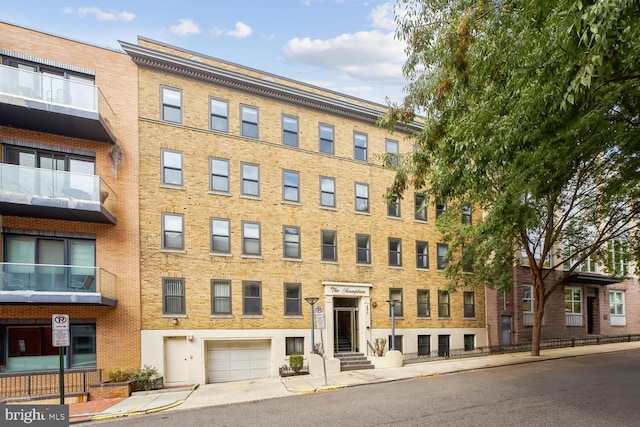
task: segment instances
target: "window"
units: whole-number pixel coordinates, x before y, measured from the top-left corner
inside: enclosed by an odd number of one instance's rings
[[[400,209],[400,199],[398,195],[394,195],[393,200],[389,203],[387,205],[387,215],[390,217],[395,217],[399,218],[401,216]]]
[[[608,264],[612,275],[621,276],[629,276],[629,248],[627,243],[615,240],[608,242]]]
[[[181,112],[181,91],[173,89],[166,88],[162,88],[161,92],[162,94],[162,120],[170,122],[178,123],[182,123]]]
[[[523,292],[522,311],[525,313],[534,313],[534,298],[533,289],[532,285],[523,285]]]
[[[247,137],[254,138],[258,139],[258,109],[253,107],[243,106],[241,108],[241,135]]]
[[[304,337],[286,337],[286,356],[293,355],[304,355]]]
[[[298,120],[296,117],[286,116],[282,116],[282,126],[283,134],[282,136],[283,144],[290,146],[297,147],[298,145]]]
[[[162,226],[163,230],[162,239],[162,249],[180,250],[184,249],[184,217],[181,215],[162,213],[162,219],[163,223]]]
[[[301,258],[300,241],[300,227],[284,226],[283,229],[283,236],[284,258],[294,258],[298,259]]]
[[[424,241],[416,241],[416,267],[420,269],[429,269],[429,257],[428,242]]]
[[[390,140],[386,140],[385,143],[386,152],[388,160],[386,161],[386,165],[393,166],[397,166],[398,164],[399,145],[397,141]]]
[[[438,335],[438,356],[441,357],[449,357],[450,347],[450,336],[448,335]]]
[[[448,246],[447,244],[438,243],[437,246],[437,269],[439,270],[443,270],[446,266],[448,262],[447,256]]]
[[[446,202],[442,200],[437,200],[436,203],[436,219],[441,215],[445,213],[446,211]]]
[[[252,164],[242,163],[241,170],[242,168],[242,194],[245,195],[259,197],[259,165]]]
[[[184,279],[180,278],[163,278],[163,314],[186,314],[185,305],[185,292]]]
[[[335,179],[326,177],[320,177],[320,202],[321,206],[332,207],[336,207],[335,184]]]
[[[243,315],[262,315],[261,296],[261,282],[255,282],[243,281]]]
[[[229,193],[229,161],[225,159],[215,158],[210,158],[211,183],[210,181],[211,190],[220,192]]]
[[[389,301],[397,300],[393,308],[390,303],[390,310],[389,315],[391,315],[392,310],[395,317],[399,316],[403,316],[402,292],[402,289],[389,289]]]
[[[285,283],[284,287],[285,309],[285,315],[302,315],[301,302],[301,285],[298,283]]]
[[[228,315],[232,313],[231,306],[231,281],[227,280],[211,280],[212,309],[211,307],[212,314],[219,314]]]
[[[260,244],[260,224],[252,222],[242,222],[243,242],[243,255],[260,255],[261,251]]]
[[[419,289],[417,292],[417,305],[418,317],[430,317],[430,297],[429,290]]]
[[[475,318],[475,296],[474,292],[465,291],[463,292],[464,312],[464,318]]]
[[[183,182],[183,157],[181,152],[172,151],[161,149],[162,165],[162,184],[169,185],[182,186]]]
[[[578,287],[565,287],[564,291],[565,293],[565,326],[583,326],[582,297],[582,288]]]
[[[320,152],[330,154],[334,154],[334,130],[333,126],[325,125],[319,125]]]
[[[218,253],[230,253],[230,221],[227,219],[211,219],[211,252]]]
[[[475,335],[471,334],[465,334],[464,337],[464,350],[467,351],[474,350],[475,348]]]
[[[430,349],[430,335],[418,335],[418,355],[430,355],[431,350]]]
[[[354,133],[354,158],[357,160],[367,161],[367,135],[360,133]]]
[[[371,261],[370,256],[371,252],[370,243],[370,235],[356,234],[357,248],[357,263],[364,264],[370,264]]]
[[[624,291],[609,291],[610,322],[611,326],[626,326],[625,307],[625,295]]]
[[[401,239],[393,238],[389,238],[388,242],[389,254],[389,266],[402,266],[401,249]]]
[[[402,341],[403,336],[401,335],[395,335],[395,350],[397,350],[401,352],[403,351],[403,339]],[[388,335],[388,344],[391,351],[392,347],[392,335]]]
[[[464,224],[472,224],[472,209],[470,204],[466,203],[462,205],[461,223]]]
[[[211,130],[214,130],[224,132],[228,132],[228,102],[216,99],[210,99],[210,124]]]
[[[438,317],[442,317],[446,318],[450,317],[450,295],[448,291],[444,290],[438,290]]]
[[[369,212],[369,188],[367,184],[355,183],[355,207],[357,212]]]
[[[336,231],[322,230],[321,234],[322,244],[322,261],[337,261],[337,235]]]
[[[474,271],[473,260],[474,262],[473,255],[473,250],[466,246],[462,246],[462,271],[465,272],[470,273]]]
[[[416,193],[414,195],[415,216],[415,220],[420,221],[427,221],[427,211],[426,206],[427,198],[424,194]]]
[[[284,170],[283,173],[283,199],[287,201],[295,202],[299,202],[299,173],[297,172]]]

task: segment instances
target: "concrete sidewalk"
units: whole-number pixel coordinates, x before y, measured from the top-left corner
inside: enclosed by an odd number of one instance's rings
[[[278,378],[272,378],[166,389],[149,392],[139,392],[95,414],[79,414],[71,410],[71,423],[77,423],[146,414],[165,410],[176,411],[253,401],[289,396],[302,393],[312,393],[362,385],[425,377],[457,372],[517,364],[528,363],[586,355],[637,349],[640,349],[640,342],[631,342],[545,350],[539,357],[534,357],[527,353],[518,353],[457,359],[411,364],[396,368],[350,371],[329,375],[325,383],[325,376],[313,376],[307,375]]]

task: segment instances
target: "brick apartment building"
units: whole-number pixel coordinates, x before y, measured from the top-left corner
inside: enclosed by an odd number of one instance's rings
[[[398,300],[395,310],[396,349],[424,354],[486,345],[484,290],[448,293],[442,271],[445,250],[434,227],[436,215],[446,208],[412,192],[390,207],[382,198],[393,178],[393,172],[383,168],[382,154],[408,153],[414,148],[406,135],[420,125],[390,133],[375,126],[386,107],[140,37],[137,43],[120,43],[138,69],[139,110],[140,260],[142,315],[142,363],[159,368],[168,384],[218,382],[278,376],[278,367],[287,364],[289,354],[307,354],[311,351],[310,310],[305,298],[316,297],[325,314],[324,342],[327,358],[342,352],[359,352],[370,355],[376,338],[389,338],[392,328],[388,300]],[[460,216],[471,221],[471,211]],[[317,330],[314,341],[322,341]]]
[[[66,368],[109,369],[118,366],[140,366],[140,319],[137,157],[137,68],[126,54],[0,22],[0,220],[1,248],[0,281],[0,371],[4,374],[28,373],[59,368],[58,348],[52,345],[52,314],[68,314],[70,319],[70,338],[64,359]]]

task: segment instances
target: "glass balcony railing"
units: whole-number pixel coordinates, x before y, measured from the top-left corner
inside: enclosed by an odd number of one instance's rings
[[[0,202],[6,202],[73,209],[99,210],[101,205],[112,213],[115,204],[116,195],[100,176],[37,168],[0,163]]]
[[[0,291],[36,292],[69,293],[97,293],[108,298],[116,299],[116,276],[98,267],[85,266],[13,263],[0,263]]]

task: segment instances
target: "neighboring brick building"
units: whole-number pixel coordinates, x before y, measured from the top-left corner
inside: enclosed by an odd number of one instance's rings
[[[356,351],[371,355],[370,344],[391,334],[389,299],[402,301],[396,307],[396,349],[422,353],[486,345],[483,290],[447,294],[446,281],[439,269],[444,251],[434,227],[437,206],[412,192],[392,208],[382,198],[395,173],[382,167],[381,153],[408,153],[414,148],[406,133],[420,126],[388,133],[375,125],[386,107],[139,37],[138,44],[122,43],[123,48],[138,66],[139,80],[140,198],[142,333],[142,363],[158,367],[167,383],[202,383],[275,376],[290,354],[307,354],[311,351],[310,310],[306,297],[319,297],[317,305],[324,307],[326,328],[323,337],[328,358],[339,352]],[[425,201],[426,209],[415,212]],[[322,341],[317,330],[314,341]]]
[[[3,373],[29,372],[59,368],[58,348],[52,346],[52,314],[68,314],[70,318],[70,343],[65,356],[66,368],[99,368],[104,372],[116,366],[140,367],[140,322],[137,148],[137,69],[128,56],[122,53],[0,22],[0,141],[2,161],[0,165],[1,276],[0,287],[0,366]],[[125,161],[115,169],[112,159]]]

